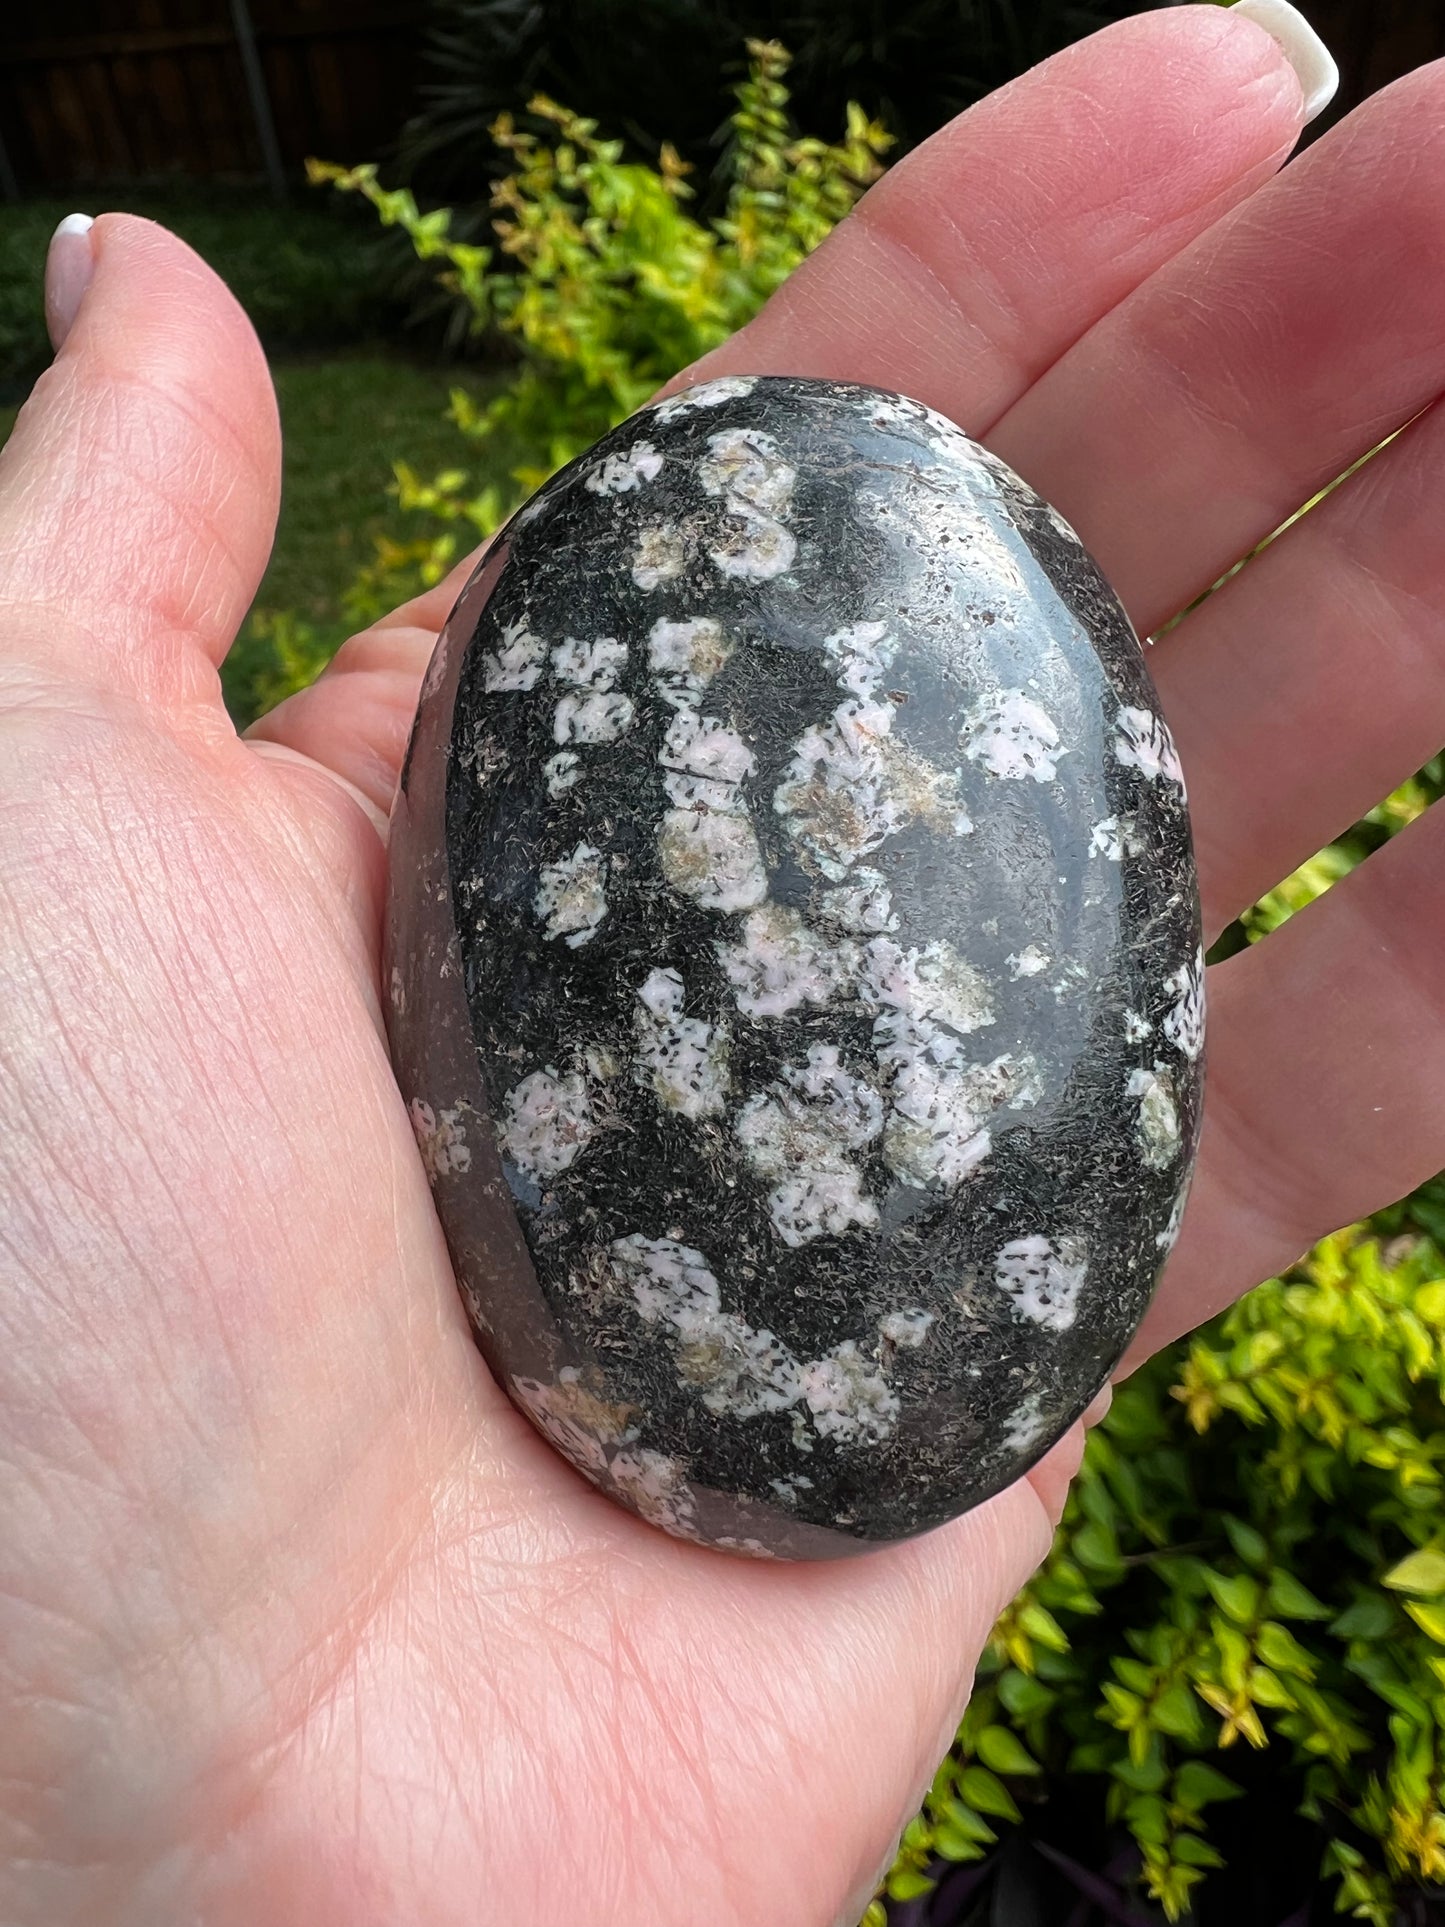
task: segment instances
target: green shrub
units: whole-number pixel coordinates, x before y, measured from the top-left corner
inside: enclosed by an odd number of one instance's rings
[[[794,56],[788,82],[803,126],[836,126],[856,99],[906,147],[929,134],[962,109],[1065,44],[1138,7],[1119,0],[878,0],[438,0],[427,40],[419,109],[402,133],[398,176],[421,195],[453,206],[452,235],[465,241],[485,241],[489,230],[488,192],[507,163],[487,137],[494,119],[536,94],[585,103],[601,125],[620,135],[629,159],[651,159],[666,139],[689,164],[704,212],[720,213],[731,183],[721,149],[744,40],[783,41]],[[465,307],[450,300],[398,248],[392,270],[393,286],[408,302],[412,325],[456,351],[465,347]]]
[[[705,175],[717,159],[717,126],[727,108],[723,87],[746,37],[786,42],[795,57],[793,80],[802,117],[809,124],[832,124],[856,97],[906,144],[924,137],[958,111],[1058,48],[1135,8],[1123,0],[898,0],[884,8],[875,0],[446,0],[434,10],[418,110],[403,136],[401,160],[409,179],[442,197],[478,200],[491,178],[485,135],[493,117],[539,90],[560,99],[585,101],[603,123],[625,134],[633,157],[654,153],[665,136]]]
[[[509,481],[474,488],[463,465],[425,481],[404,465],[396,470],[400,502],[429,518],[433,528],[410,546],[390,547],[358,585],[352,611],[361,619],[417,584],[437,580],[462,547],[491,531],[541,481],[639,406],[668,377],[738,329],[876,177],[889,137],[854,106],[838,144],[798,136],[788,117],[787,54],[774,44],[751,42],[748,77],[739,85],[725,156],[730,188],[723,211],[705,220],[691,211],[686,168],[666,146],[654,166],[624,159],[621,143],[599,137],[595,124],[540,96],[529,109],[551,132],[543,137],[503,115],[491,130],[511,169],[492,191],[491,245],[455,240],[448,209],[422,214],[409,190],[381,188],[372,165],[346,169],[313,161],[310,176],[370,200],[384,224],[404,230],[421,260],[437,263],[444,284],[465,302],[475,330],[492,330],[518,357],[517,375],[506,392],[480,407],[459,392],[451,416],[472,450],[501,446],[511,463]]]
[[[1387,1247],[1358,1228],[1327,1239],[1292,1272],[1268,1283],[1125,1383],[1090,1445],[1048,1563],[999,1622],[956,1744],[907,1836],[887,1888],[898,1899],[926,1891],[942,1861],[979,1859],[1002,1832],[1097,1780],[1105,1822],[1121,1823],[1138,1843],[1146,1892],[1177,1920],[1219,1856],[1210,1839],[1210,1809],[1240,1792],[1232,1760],[1257,1748],[1275,1755],[1269,1797],[1283,1820],[1293,1807],[1318,1825],[1321,1857],[1343,1910],[1388,1927],[1408,1889],[1445,1882],[1445,1258],[1420,1235]]]

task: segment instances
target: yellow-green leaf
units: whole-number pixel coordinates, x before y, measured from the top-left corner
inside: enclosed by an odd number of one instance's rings
[[[1419,1596],[1431,1597],[1445,1594],[1445,1547],[1427,1546],[1410,1554],[1383,1576],[1382,1583],[1389,1588]]]
[[[995,1725],[987,1727],[979,1734],[976,1749],[978,1758],[997,1773],[1012,1775],[1035,1775],[1041,1770],[1015,1734],[1005,1727]]]

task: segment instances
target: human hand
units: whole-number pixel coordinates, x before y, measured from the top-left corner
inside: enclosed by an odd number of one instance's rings
[[[0,459],[0,785],[6,1280],[0,1318],[0,1916],[13,1923],[337,1927],[400,1922],[774,1927],[854,1921],[951,1734],[990,1623],[1046,1549],[1082,1434],[988,1506],[925,1539],[834,1566],[757,1566],[667,1539],[598,1497],[516,1415],[475,1354],[385,1047],[376,974],[386,812],[425,661],[462,574],[349,643],[322,680],[237,740],[215,674],[262,573],[277,504],[277,421],[261,353],[230,296],[176,240],[116,215],[57,253],[58,285],[95,263],[75,322]],[[1225,11],[1185,6],[1111,28],[993,97],[905,160],[708,371],[821,374],[902,389],[945,411],[1009,460],[1078,527],[1145,633],[1159,627],[1350,461],[1434,402],[1445,376],[1445,70],[1421,71],[1370,102],[1275,181],[1302,118],[1298,83],[1267,35]],[[1445,733],[1445,426],[1430,413],[1165,639],[1152,662],[1189,773],[1209,935],[1437,750]],[[1432,812],[1269,941],[1211,972],[1211,1086],[1201,1162],[1186,1224],[1138,1351],[1188,1328],[1332,1227],[1387,1201],[1445,1161],[1443,816]]]

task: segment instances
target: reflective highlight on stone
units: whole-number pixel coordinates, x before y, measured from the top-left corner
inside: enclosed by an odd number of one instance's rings
[[[1204,1032],[1200,927],[1181,768],[1128,620],[1072,531],[1011,472],[922,405],[874,390],[800,379],[731,377],[643,410],[546,486],[499,537],[448,621],[427,678],[394,816],[387,966],[393,1055],[482,1351],[516,1403],[583,1475],[668,1532],[755,1555],[835,1556],[926,1530],[978,1503],[1022,1474],[1085,1408],[1135,1329],[1177,1230],[1197,1135]]]

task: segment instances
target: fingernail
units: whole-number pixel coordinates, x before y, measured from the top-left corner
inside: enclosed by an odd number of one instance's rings
[[[71,328],[93,274],[94,258],[90,232],[94,224],[92,216],[74,212],[60,222],[51,239],[46,260],[44,291],[45,316],[53,350],[59,351]]]
[[[1339,84],[1338,68],[1327,47],[1302,13],[1287,0],[1236,0],[1231,10],[1256,23],[1274,38],[1297,75],[1303,95],[1303,119],[1306,124],[1323,112],[1335,95]]]

